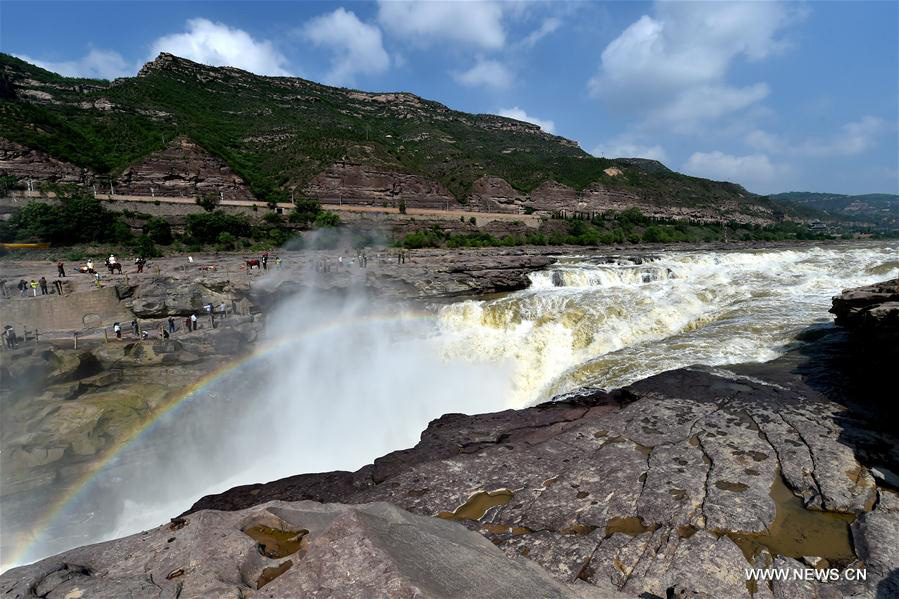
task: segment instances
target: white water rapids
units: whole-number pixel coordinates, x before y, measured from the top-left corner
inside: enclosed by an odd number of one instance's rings
[[[569,257],[546,271],[532,273],[530,289],[490,301],[469,301],[447,306],[440,311],[440,331],[448,358],[457,360],[472,356],[510,363],[514,371],[511,403],[518,408],[585,385],[614,389],[663,371],[693,364],[715,365],[773,359],[785,350],[801,330],[812,323],[829,321],[830,298],[842,289],[891,278],[899,274],[899,257],[895,244],[863,246],[810,247],[806,249],[717,252],[670,252],[639,265],[625,259],[608,265],[588,258]]]
[[[341,469],[354,470],[391,451],[413,446],[430,420],[449,412],[479,413],[529,405],[584,385],[614,388],[669,369],[695,364],[716,365],[773,359],[795,341],[796,334],[815,322],[829,321],[830,297],[839,290],[899,276],[899,251],[895,242],[804,247],[800,249],[714,252],[672,250],[639,265],[626,260],[603,264],[601,258],[570,256],[544,271],[533,273],[529,289],[482,301],[463,301],[434,308],[427,318],[416,312],[407,318],[397,306],[374,306],[364,296],[337,300],[304,293],[290,299],[267,317],[266,337],[290,342],[218,378],[112,460],[47,523],[2,522],[32,530],[24,543],[13,543],[16,563],[28,562],[78,545],[135,532],[158,524],[186,509],[202,495],[249,483],[264,482],[296,474]],[[72,489],[53,487],[47,491],[51,500],[69,495]]]

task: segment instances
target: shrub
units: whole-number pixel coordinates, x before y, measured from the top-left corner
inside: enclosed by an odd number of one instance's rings
[[[320,211],[314,220],[316,228],[332,227],[336,227],[340,225],[340,219],[337,214],[329,211]]]
[[[243,216],[228,214],[220,210],[210,212],[190,214],[186,217],[186,227],[188,235],[198,243],[204,244],[215,243],[221,233],[226,232],[236,237],[248,236],[251,232],[251,226]]]
[[[138,238],[135,248],[138,254],[146,258],[160,256],[161,254],[154,244],[150,237],[146,235],[143,235]]]
[[[153,217],[143,227],[144,233],[149,236],[153,242],[162,245],[170,245],[173,241],[173,236],[171,226],[166,220],[157,217]]]
[[[225,251],[234,249],[236,239],[230,232],[224,231],[219,234],[217,238],[217,245],[218,249]]]
[[[399,213],[404,214],[406,214],[406,205],[405,200],[401,199],[398,206]]]
[[[263,216],[263,220],[267,223],[272,224],[282,224],[282,217],[276,212],[268,212]]]
[[[217,196],[205,194],[196,198],[196,204],[203,208],[207,212],[211,212],[215,209],[218,204],[219,200]]]

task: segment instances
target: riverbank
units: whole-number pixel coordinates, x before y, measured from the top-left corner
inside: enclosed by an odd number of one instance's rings
[[[168,525],[118,541],[79,549],[3,575],[0,590],[23,594],[28,588],[93,593],[146,590],[146,571],[159,596],[176,589],[180,597],[202,597],[214,592],[250,596],[265,583],[265,595],[280,596],[343,587],[388,596],[386,589],[426,589],[427,596],[449,596],[451,588],[464,589],[465,574],[479,580],[478,562],[496,564],[483,596],[524,596],[513,580],[524,580],[548,596],[619,597],[775,597],[820,596],[889,597],[899,591],[899,555],[893,541],[899,528],[899,458],[894,406],[888,397],[888,356],[870,345],[865,329],[817,325],[801,336],[801,344],[774,361],[714,368],[696,366],[669,371],[612,392],[589,389],[532,408],[477,415],[448,414],[430,423],[416,447],[391,453],[356,471],[298,475],[270,483],[241,486],[203,499]],[[808,568],[866,571],[866,580],[752,582],[746,579],[746,568]],[[427,557],[452,553],[456,572],[434,581]],[[455,521],[490,541],[495,550],[462,533],[411,514]],[[254,527],[300,537],[295,546],[260,539]],[[226,539],[224,553],[209,545],[213,535]],[[537,563],[541,570],[520,570],[522,559]],[[348,554],[343,545],[366,548]],[[411,531],[399,540],[398,529]]]

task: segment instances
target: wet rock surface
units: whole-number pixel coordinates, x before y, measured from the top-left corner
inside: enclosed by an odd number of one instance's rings
[[[632,597],[686,596],[731,597],[832,596],[887,597],[882,589],[894,589],[899,559],[887,538],[899,527],[895,490],[878,484],[870,468],[896,469],[899,459],[896,431],[867,405],[854,400],[872,390],[866,384],[838,394],[812,371],[803,372],[804,363],[826,361],[826,351],[847,342],[844,334],[831,327],[822,340],[773,362],[716,369],[696,367],[662,373],[616,392],[595,391],[523,410],[473,416],[449,414],[431,423],[415,448],[392,453],[357,471],[302,475],[262,485],[250,485],[201,499],[190,511],[207,509],[240,510],[266,501],[311,499],[352,504],[385,501],[421,515],[435,516],[443,512],[470,513],[461,523],[487,537],[510,557],[528,557],[564,583],[611,585]],[[744,569],[754,567],[807,567],[802,559],[825,560],[829,567],[868,568],[867,581],[802,582],[808,593],[796,595],[787,582],[749,584]],[[483,503],[482,497],[502,493],[506,500]],[[467,510],[478,501],[482,509]]]
[[[833,308],[829,311],[836,315],[836,323],[852,331],[858,336],[882,345],[887,349],[899,354],[899,278],[870,285],[846,290],[833,298]]]
[[[204,511],[173,520],[170,524],[115,541],[79,548],[0,576],[0,594],[13,599],[81,597],[107,598],[136,597],[222,598],[271,597],[474,597],[495,598],[520,597],[613,599],[624,596],[610,587],[573,586],[556,580],[533,562],[522,557],[510,559],[486,538],[453,523],[413,514],[386,503],[348,505],[275,501],[237,512]],[[271,536],[297,539],[272,549]],[[260,528],[268,534],[260,540]]]

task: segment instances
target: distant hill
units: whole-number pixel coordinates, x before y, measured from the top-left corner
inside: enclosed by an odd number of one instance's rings
[[[733,184],[677,174],[654,160],[594,158],[573,141],[546,133],[535,125],[495,115],[463,113],[408,93],[370,93],[326,86],[299,78],[258,76],[238,69],[210,67],[165,53],[145,65],[137,76],[110,81],[62,77],[6,54],[0,54],[0,174],[15,180],[60,181],[94,185],[137,194],[220,193],[269,201],[285,201],[296,195],[354,203],[443,207],[457,206],[492,211],[585,212],[636,207],[648,214],[681,218],[765,223],[800,214]]]
[[[882,228],[899,229],[899,194],[873,194],[851,195],[807,192],[788,192],[768,196],[771,200],[788,205],[818,210],[833,218],[840,219],[847,219],[857,222],[868,222]]]

